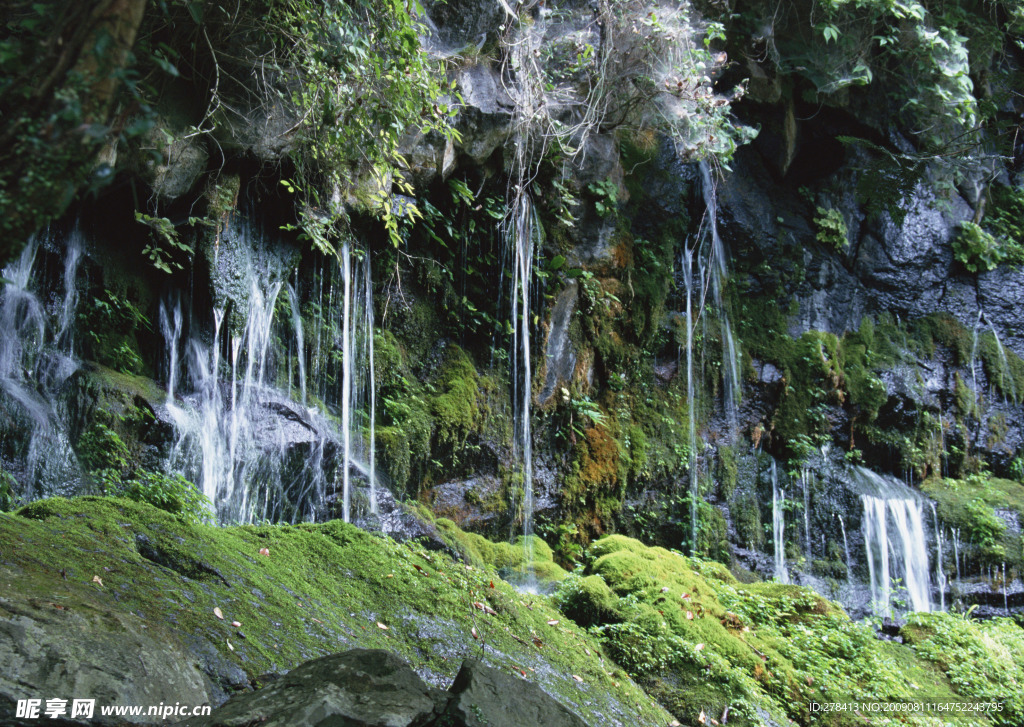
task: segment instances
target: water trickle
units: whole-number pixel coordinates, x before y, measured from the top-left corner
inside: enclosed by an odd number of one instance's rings
[[[810,531],[810,493],[811,473],[809,468],[804,467],[799,470],[799,479],[802,489],[804,506],[803,511],[805,548],[808,566],[813,559]]]
[[[306,406],[307,396],[307,384],[305,362],[304,334],[301,313],[301,302],[295,286],[290,283],[287,287],[291,312],[291,319],[296,341],[296,355],[300,386],[301,402]],[[292,377],[289,373],[289,382]]]
[[[702,161],[700,165],[704,200],[707,213],[710,248],[708,252],[709,274],[712,297],[720,320],[722,341],[723,381],[723,399],[725,412],[731,435],[735,437],[738,430],[738,404],[741,392],[739,373],[739,360],[738,349],[732,329],[728,313],[723,302],[723,289],[728,276],[727,258],[724,245],[719,234],[717,219],[718,202],[716,185],[713,180],[710,165]]]
[[[852,565],[844,519],[840,514],[835,513],[840,525],[843,541],[844,553],[847,575],[847,581],[848,583],[852,582]]]
[[[695,556],[697,546],[699,486],[696,468],[696,425],[695,408],[696,398],[693,359],[694,352],[693,339],[693,249],[687,246],[684,250],[684,277],[686,292],[686,349],[688,425],[688,466],[691,524],[690,553]]]
[[[947,581],[944,570],[943,545],[943,535],[939,525],[939,520],[937,514],[936,506],[934,502],[930,502],[935,531],[936,551],[936,565],[935,569],[936,583],[940,597],[940,610],[945,611],[945,594]]]
[[[772,458],[771,465],[771,477],[773,496],[773,533],[774,555],[774,578],[785,585],[790,582],[787,568],[785,563],[784,536],[785,524],[783,507],[785,498],[785,491],[779,487],[776,462]]]
[[[954,548],[954,558],[956,570],[956,579],[958,584],[962,580],[960,562],[960,529],[955,527],[952,531],[953,538],[952,540]]]
[[[533,541],[534,500],[532,466],[531,402],[532,382],[530,355],[530,300],[536,216],[529,194],[523,193],[517,196],[517,203],[512,212],[508,230],[512,267],[510,299],[512,335],[513,421],[514,425],[513,452],[522,474],[523,486],[523,526],[527,588],[535,588]]]

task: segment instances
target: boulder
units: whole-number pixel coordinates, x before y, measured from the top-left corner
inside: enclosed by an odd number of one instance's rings
[[[195,661],[174,639],[132,614],[117,613],[77,602],[73,605],[56,597],[53,602],[6,593],[0,600],[0,714],[0,725],[20,724],[5,717],[16,714],[15,704],[22,699],[55,699],[67,699],[69,708],[73,699],[96,699],[93,719],[63,719],[60,724],[101,724],[152,723],[161,720],[144,717],[101,717],[99,706],[172,704],[176,703],[200,705],[211,702],[210,690]],[[40,720],[29,720],[24,724],[35,724]],[[43,717],[48,724],[59,723]]]
[[[423,727],[434,724],[447,702],[445,693],[426,685],[404,661],[387,651],[356,649],[307,662],[259,691],[236,696],[207,716],[188,719],[178,724],[182,727],[239,727],[257,724],[267,727],[314,727],[320,725],[345,725],[349,727]]]
[[[547,727],[585,727],[585,722],[543,691],[539,686],[473,660],[465,660],[448,693],[427,685],[399,656],[383,650],[355,649],[307,662],[257,692],[237,695],[207,716],[188,719],[179,723],[178,727],[243,727],[259,724],[263,727],[318,727],[330,725],[353,727],[518,727],[522,725],[543,725]]]
[[[450,700],[446,713],[453,721],[445,723],[468,727],[521,727],[525,725],[542,725],[546,727],[585,727],[586,723],[544,692],[535,684],[486,666],[474,660],[465,660],[449,691]]]

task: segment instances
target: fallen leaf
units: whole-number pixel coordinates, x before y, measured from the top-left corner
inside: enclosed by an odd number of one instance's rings
[[[103,587],[103,582],[101,578],[97,575],[94,575],[92,582],[96,583],[101,587]]]
[[[320,621],[319,619],[313,618],[311,620],[319,624],[323,625],[324,622]]]
[[[526,677],[526,673],[525,670],[519,669],[519,670],[521,674],[524,678]]]
[[[705,646],[703,643],[698,643],[695,647],[695,651],[699,652],[703,650]]]
[[[493,581],[490,581],[489,587],[492,589],[496,588],[495,587]]]
[[[393,578],[395,576],[392,574],[388,574],[384,577],[387,579]]]
[[[236,621],[231,621],[231,626],[236,628],[240,628],[242,624],[240,622]]]
[[[471,629],[471,633],[474,639],[479,639],[478,633],[474,626]]]
[[[669,723],[669,727],[681,727],[681,723],[677,720],[673,720]]]
[[[222,612],[220,608],[218,607],[214,607],[213,612],[216,617],[221,620],[225,620]]]
[[[233,651],[235,650],[233,646],[229,640],[226,640],[227,648],[228,646],[229,650]]]
[[[662,593],[665,593],[669,592],[670,589],[667,587],[662,587],[661,590]]]
[[[534,644],[537,648],[543,648],[544,645],[541,639],[534,635],[533,637],[532,635],[532,640]]]
[[[413,564],[413,567],[422,575],[428,575],[424,569],[420,566],[416,564]]]
[[[557,620],[550,620],[546,623],[550,626],[554,626],[558,625],[559,621]]]
[[[259,554],[268,557],[270,556],[270,552],[268,548],[262,548],[259,550]]]
[[[693,620],[694,616],[692,612],[688,610],[686,612],[686,618],[689,620]]]
[[[681,599],[685,600],[689,600],[690,599],[690,595],[688,593],[684,593],[681,595]]]
[[[577,675],[573,674],[572,676],[574,680],[575,680],[580,683],[583,683],[583,678]]]
[[[379,629],[384,630],[389,630],[389,627],[381,622],[377,622],[376,624]]]
[[[56,609],[61,610],[68,610],[66,607],[55,603],[50,602],[49,605],[50,605]]]
[[[701,711],[698,718],[698,722],[702,724],[706,724],[706,717],[705,713],[702,709]]]

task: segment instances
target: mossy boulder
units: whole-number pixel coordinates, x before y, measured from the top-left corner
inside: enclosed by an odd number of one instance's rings
[[[0,548],[5,600],[58,605],[74,613],[120,614],[151,634],[163,634],[198,663],[209,684],[209,701],[219,702],[224,694],[260,683],[260,675],[287,671],[307,660],[353,647],[382,648],[399,654],[429,685],[448,686],[464,657],[480,653],[485,664],[529,678],[590,724],[662,726],[673,719],[641,691],[611,660],[598,640],[568,621],[541,596],[519,593],[490,569],[465,564],[412,543],[401,544],[339,521],[291,526],[216,527],[188,523],[146,504],[121,499],[89,497],[36,501],[12,515],[0,514]],[[54,694],[71,692],[52,684]]]

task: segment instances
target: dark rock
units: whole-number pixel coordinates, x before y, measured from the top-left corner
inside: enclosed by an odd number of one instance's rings
[[[558,386],[567,386],[572,378],[576,362],[576,355],[569,337],[569,326],[575,307],[578,291],[578,285],[573,281],[557,296],[552,314],[546,349],[545,374],[544,388],[537,399],[542,406],[554,395]]]
[[[17,700],[31,698],[94,698],[97,705],[111,705],[175,703],[207,704],[212,699],[194,659],[168,634],[134,616],[103,610],[82,604],[52,603],[11,594],[0,597],[0,710],[3,715],[14,714]],[[98,707],[92,720],[66,720],[64,724],[122,724],[124,719],[100,717]]]
[[[497,31],[507,15],[499,2],[479,2],[479,0],[428,0],[424,5],[432,32],[431,40],[454,51],[465,51],[471,47],[481,47],[489,33]]]
[[[474,660],[466,660],[450,689],[451,700],[445,715],[454,718],[454,724],[460,727],[521,727],[525,725],[542,725],[546,727],[586,727],[583,721],[532,683],[486,666]]]
[[[206,717],[188,719],[179,724],[183,727],[238,727],[255,724],[271,727],[278,725],[292,727],[338,725],[350,727],[425,727],[432,724],[448,702],[445,693],[426,685],[404,661],[387,651],[357,649],[307,662],[259,691],[236,696]]]
[[[497,71],[485,64],[477,64],[461,70],[456,77],[458,89],[463,101],[455,124],[461,138],[456,150],[469,157],[475,164],[482,164],[506,141],[511,126],[513,103],[505,90]]]

